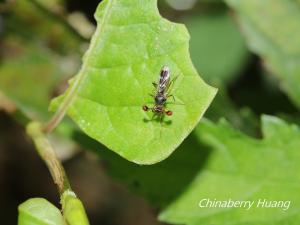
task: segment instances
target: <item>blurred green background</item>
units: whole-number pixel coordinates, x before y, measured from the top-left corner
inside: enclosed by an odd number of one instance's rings
[[[0,216],[2,224],[17,224],[17,206],[28,198],[39,196],[44,197],[58,205],[56,189],[45,166],[36,154],[31,143],[24,133],[24,126],[28,120],[35,119],[45,120],[51,116],[47,109],[50,99],[62,92],[66,87],[68,79],[74,75],[80,66],[80,59],[87,47],[95,26],[93,15],[99,0],[84,1],[76,0],[7,0],[0,2],[0,162]],[[187,26],[191,36],[190,47],[191,57],[200,75],[208,84],[219,88],[219,93],[204,116],[215,122],[224,117],[237,129],[253,137],[261,137],[259,119],[261,114],[277,115],[289,121],[298,122],[298,110],[294,92],[290,92],[290,88],[282,87],[280,76],[274,76],[273,71],[281,71],[270,64],[276,60],[265,60],[266,54],[262,54],[253,47],[244,34],[233,10],[221,0],[159,0],[159,9],[162,15],[172,21],[183,23]],[[197,140],[191,135],[169,159],[150,167],[142,167],[129,163],[78,131],[70,121],[66,120],[53,137],[53,141],[60,149],[59,156],[63,160],[73,188],[85,205],[91,224],[159,224],[156,219],[157,211],[175,198],[192,179],[196,173],[203,165],[210,152],[210,148]],[[295,84],[291,78],[284,85]],[[163,190],[154,186],[158,181]],[[169,176],[171,172],[179,177]]]

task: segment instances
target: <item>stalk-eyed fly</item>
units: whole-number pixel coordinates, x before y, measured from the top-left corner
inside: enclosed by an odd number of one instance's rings
[[[164,115],[171,116],[172,116],[173,112],[169,110],[166,109],[166,105],[168,97],[173,97],[173,98],[175,102],[175,99],[173,95],[169,93],[171,87],[177,77],[176,77],[171,80],[170,77],[170,71],[169,67],[165,66],[163,66],[160,72],[158,83],[154,82],[152,83],[156,90],[155,89],[155,94],[151,94],[151,95],[154,99],[154,105],[153,107],[149,107],[146,105],[143,106],[143,111],[147,111],[151,110],[154,114],[154,116],[159,116],[161,122],[164,116]]]

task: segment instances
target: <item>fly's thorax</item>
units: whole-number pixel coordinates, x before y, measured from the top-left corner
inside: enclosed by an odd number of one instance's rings
[[[164,105],[167,99],[164,95],[165,94],[162,94],[158,93],[155,97],[155,103],[158,105]]]

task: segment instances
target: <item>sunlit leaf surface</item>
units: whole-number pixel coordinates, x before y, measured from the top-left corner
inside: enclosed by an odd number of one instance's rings
[[[197,128],[198,137],[202,141],[211,146],[213,151],[209,156],[205,166],[176,201],[169,205],[167,209],[161,213],[160,218],[164,221],[174,224],[204,225],[208,224],[221,225],[225,224],[248,225],[254,225],[258,224],[267,225],[298,224],[300,207],[299,183],[300,177],[299,172],[299,166],[300,154],[299,150],[300,142],[300,129],[295,125],[290,125],[275,117],[265,116],[262,119],[262,125],[263,139],[261,140],[251,138],[233,129],[227,122],[223,121],[216,125],[207,121]],[[248,210],[244,207],[199,207],[199,203],[202,199],[206,199],[222,201],[234,200],[247,201],[254,201],[253,206]],[[272,202],[273,207],[263,207],[262,204],[258,205],[259,200],[264,201],[290,201],[290,203],[284,203],[275,207]]]
[[[82,67],[78,74],[72,81],[66,93],[53,101],[51,106],[52,110],[56,110],[65,97],[70,95],[72,100],[67,113],[80,127],[86,133],[120,155],[129,160],[141,164],[151,164],[162,160],[172,153],[175,149],[194,128],[214,97],[216,90],[204,83],[193,66],[189,56],[189,34],[183,25],[172,23],[162,18],[158,12],[156,0],[145,1],[141,0],[114,0],[110,1],[103,1],[99,6],[95,14],[98,25],[89,48],[84,57]],[[141,106],[148,104],[151,108],[154,99],[148,94],[153,92],[152,82],[157,81],[162,65],[168,66],[171,71],[171,78],[178,77],[171,91],[175,98],[175,103],[170,98],[166,107],[174,112],[172,117],[165,117],[161,123],[157,120],[151,120],[153,113],[143,111]]]
[[[45,199],[41,198],[32,198],[23,203],[19,206],[19,210],[18,225],[64,225],[65,223],[59,209]]]

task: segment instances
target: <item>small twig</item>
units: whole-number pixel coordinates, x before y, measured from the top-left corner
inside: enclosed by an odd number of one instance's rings
[[[63,167],[61,163],[57,157],[55,152],[49,141],[45,135],[42,131],[42,127],[40,123],[38,122],[33,121],[28,124],[26,128],[27,133],[32,139],[33,140],[36,147],[38,153],[42,159],[43,159],[47,166],[50,172],[55,184],[57,185],[59,193],[62,196],[63,193],[68,190],[71,190],[71,188],[65,172]]]

